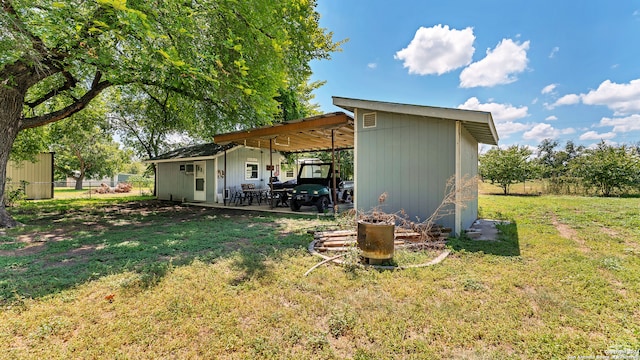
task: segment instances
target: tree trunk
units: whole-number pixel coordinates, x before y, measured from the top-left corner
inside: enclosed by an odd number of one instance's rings
[[[12,146],[19,131],[21,123],[22,109],[24,97],[24,93],[8,86],[0,85],[0,186],[0,228],[10,228],[19,225],[6,210],[4,203],[7,167],[9,156]]]
[[[83,185],[84,175],[82,174],[78,177],[73,179],[77,180],[76,181],[75,186],[75,190],[83,190]]]

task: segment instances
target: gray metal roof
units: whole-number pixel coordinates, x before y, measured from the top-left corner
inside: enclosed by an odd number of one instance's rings
[[[355,112],[355,109],[362,109],[420,116],[458,121],[467,129],[478,142],[491,145],[497,145],[499,138],[490,112],[426,106],[376,101],[348,98],[339,97],[333,96],[333,104],[348,111]]]
[[[177,149],[152,158],[146,161],[155,162],[163,160],[176,160],[180,159],[184,160],[211,157],[230,149],[234,147],[234,144],[220,145],[213,143],[206,143]]]

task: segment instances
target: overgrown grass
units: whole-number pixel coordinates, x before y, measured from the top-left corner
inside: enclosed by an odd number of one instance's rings
[[[480,196],[482,217],[511,221],[498,241],[475,241],[463,238],[451,242],[454,253],[438,266],[400,271],[348,270],[332,265],[321,266],[305,278],[304,272],[319,261],[304,251],[311,238],[307,230],[329,225],[328,220],[205,209],[157,206],[155,202],[129,203],[39,203],[15,210],[16,217],[29,225],[0,234],[0,246],[21,243],[25,246],[0,250],[0,289],[4,304],[0,313],[0,353],[7,358],[212,358],[228,359],[267,358],[330,359],[434,358],[533,359],[604,355],[610,350],[640,350],[640,208],[639,199],[615,199],[564,197]]]

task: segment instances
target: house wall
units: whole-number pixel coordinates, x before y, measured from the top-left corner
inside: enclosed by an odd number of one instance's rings
[[[267,188],[269,184],[270,171],[266,171],[266,166],[270,164],[269,150],[241,147],[233,151],[227,153],[227,169],[225,175],[226,179],[226,185],[228,189],[238,188],[243,184],[254,184],[256,188]],[[258,164],[258,178],[254,180],[247,180],[245,176],[246,164],[249,162]],[[216,170],[215,176],[217,176],[217,184],[216,189],[218,194],[222,194],[224,188],[225,178],[218,175]],[[217,159],[217,170],[223,171],[224,169],[224,154],[220,154]],[[279,153],[273,153],[273,164],[278,166],[284,157]]]
[[[54,153],[41,153],[36,156],[36,162],[24,161],[16,164],[13,160],[8,162],[6,177],[11,179],[6,189],[15,188],[20,187],[23,180],[28,182],[25,189],[27,199],[48,199],[53,198],[53,169]]]
[[[225,174],[225,158],[224,153],[217,154],[215,157],[199,160],[161,162],[157,164],[158,168],[158,177],[157,196],[159,200],[193,201],[194,191],[194,175],[180,171],[180,165],[193,164],[194,161],[206,161],[206,177],[205,181],[206,201],[211,203],[219,201],[218,194],[222,195],[226,180],[226,185],[228,189],[240,188],[241,184],[254,184],[256,188],[268,188],[270,172],[266,170],[266,165],[270,164],[269,150],[240,147],[227,152],[226,158],[228,163]],[[248,181],[245,177],[246,162],[258,163],[258,179]],[[273,164],[279,164],[283,157],[280,153],[273,153]]]
[[[183,198],[187,201],[192,201],[194,192],[194,175],[185,173],[184,171],[180,171],[180,165],[184,165],[194,163],[191,161],[177,161],[175,162],[163,162],[157,164],[157,188],[156,190],[157,198],[161,200],[166,200],[181,201]]]
[[[461,175],[463,179],[477,176],[478,172],[478,141],[462,126],[461,135]],[[478,217],[478,187],[476,186],[471,189],[471,193],[473,196],[473,200],[468,202],[466,208],[462,209],[462,217],[461,221],[462,229],[468,229]]]
[[[455,121],[395,113],[377,112],[377,123],[375,128],[363,128],[363,115],[372,112],[364,109],[357,109],[355,113],[356,130],[355,149],[356,162],[355,167],[355,200],[357,209],[367,211],[378,205],[378,198],[384,191],[389,195],[381,210],[392,213],[404,209],[412,220],[418,217],[423,220],[430,216],[442,201],[447,180],[455,174],[456,125]],[[456,216],[450,215],[438,221],[441,225],[454,228]]]

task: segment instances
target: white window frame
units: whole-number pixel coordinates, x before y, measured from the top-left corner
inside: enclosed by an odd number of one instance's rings
[[[258,180],[259,178],[259,171],[260,167],[258,162],[252,162],[248,161],[246,162],[245,163],[245,180]],[[255,177],[253,177],[254,171],[254,165],[255,167]],[[250,172],[248,171],[249,167],[250,166],[251,166],[251,170]]]

